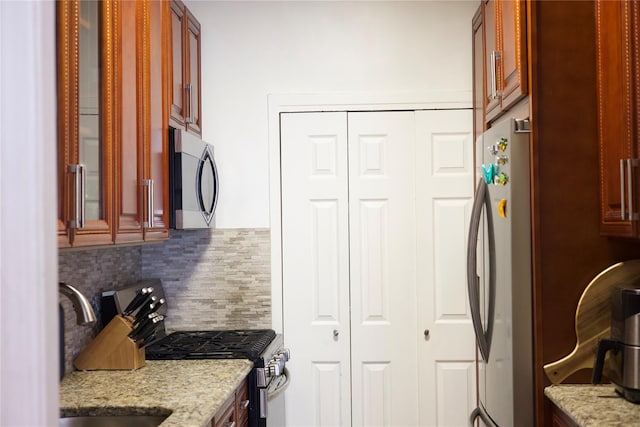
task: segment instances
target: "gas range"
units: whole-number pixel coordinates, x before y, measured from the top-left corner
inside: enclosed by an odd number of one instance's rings
[[[218,359],[242,358],[253,361],[254,367],[248,376],[249,416],[249,427],[266,427],[270,425],[282,425],[284,414],[283,390],[288,386],[290,377],[285,365],[289,357],[289,350],[284,348],[282,334],[277,334],[272,330],[213,330],[211,331],[184,331],[174,332],[146,347],[146,359],[153,360]]]
[[[282,347],[282,337],[271,330],[222,330],[200,331],[184,331],[174,332],[157,341],[146,348],[146,358],[151,360],[184,359],[207,359],[246,358],[264,366]]]

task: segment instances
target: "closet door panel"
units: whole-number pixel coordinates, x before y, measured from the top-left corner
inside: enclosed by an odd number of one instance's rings
[[[282,240],[284,331],[291,346],[296,348],[296,356],[286,364],[295,379],[287,390],[287,420],[289,425],[350,426],[351,409],[348,398],[350,394],[349,267],[346,113],[292,113],[282,115],[281,126],[282,200]]]

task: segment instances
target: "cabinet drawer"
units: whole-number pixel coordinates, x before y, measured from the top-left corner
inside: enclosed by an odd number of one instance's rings
[[[236,397],[235,401],[236,407],[236,423],[237,427],[244,427],[248,426],[249,422],[249,404],[248,389],[247,382],[243,381],[236,391]]]
[[[218,413],[214,417],[211,424],[212,427],[234,427],[238,424],[235,423],[235,396],[231,396],[224,404]]]

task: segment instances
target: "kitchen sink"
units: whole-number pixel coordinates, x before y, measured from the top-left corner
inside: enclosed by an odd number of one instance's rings
[[[59,421],[59,427],[157,427],[166,419],[168,415],[98,415],[94,416],[79,416],[61,417]]]

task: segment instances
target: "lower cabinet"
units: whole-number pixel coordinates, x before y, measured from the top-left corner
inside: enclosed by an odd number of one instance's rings
[[[248,426],[249,419],[248,414],[248,410],[249,404],[247,382],[245,379],[236,389],[232,395],[227,400],[212,420],[211,427],[244,427]]]
[[[547,403],[549,409],[547,415],[549,420],[544,424],[551,427],[578,427],[579,425],[557,406],[552,402],[548,399],[546,399]]]

